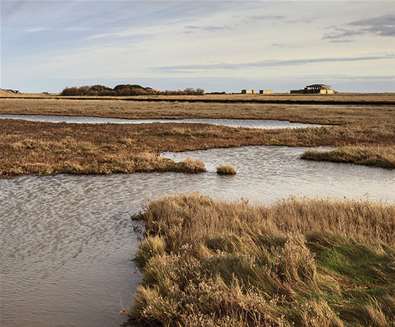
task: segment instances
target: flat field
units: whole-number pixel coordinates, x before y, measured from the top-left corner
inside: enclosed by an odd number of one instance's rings
[[[304,103],[302,102],[312,103],[316,102],[321,103],[342,103],[367,104],[382,103],[395,104],[395,93],[340,93],[332,95],[300,94],[277,93],[261,95],[257,94],[216,94],[194,95],[160,95],[138,96],[126,96],[122,97],[108,96],[61,96],[54,94],[32,93],[28,94],[24,93],[19,94],[3,93],[0,97],[25,98],[52,99],[83,99],[87,100],[91,99],[106,100],[150,101],[165,101],[216,102],[263,102],[287,102]]]
[[[171,102],[167,101],[153,102],[126,101],[117,99],[100,100],[56,99],[46,99],[0,98],[0,114],[30,114],[53,115],[67,115],[141,119],[160,118],[164,119],[187,118],[217,118],[240,119],[270,119],[287,120],[295,122],[317,123],[322,124],[371,123],[373,119],[379,123],[387,123],[395,124],[395,105],[390,104],[381,106],[373,105],[320,105],[245,103],[189,102]]]

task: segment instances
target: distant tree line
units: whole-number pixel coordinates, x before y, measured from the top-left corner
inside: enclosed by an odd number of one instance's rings
[[[127,84],[123,85],[118,85],[113,88],[101,85],[88,86],[74,87],[68,87],[64,89],[61,93],[62,96],[126,96],[149,95],[203,95],[205,90],[198,88],[197,89],[191,88],[187,88],[183,90],[163,91],[156,90],[149,87],[144,87],[140,85],[132,84]]]

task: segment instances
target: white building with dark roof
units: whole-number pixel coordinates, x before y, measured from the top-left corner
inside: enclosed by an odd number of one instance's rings
[[[307,85],[304,89],[298,90],[291,90],[291,94],[297,93],[302,94],[334,94],[337,92],[331,88],[331,86],[324,84],[313,84],[311,85]]]

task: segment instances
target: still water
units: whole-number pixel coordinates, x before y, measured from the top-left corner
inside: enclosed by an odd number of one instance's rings
[[[130,215],[139,211],[148,200],[172,193],[198,191],[220,199],[234,199],[245,198],[255,202],[269,203],[290,196],[324,197],[366,199],[395,203],[395,172],[382,169],[339,164],[303,161],[299,159],[304,148],[270,147],[245,147],[234,149],[218,149],[175,154],[167,153],[163,155],[179,160],[188,157],[203,159],[210,172],[198,175],[168,173],[98,176],[76,176],[62,175],[46,177],[36,177],[32,176],[0,181],[0,260],[1,264],[0,295],[1,306],[0,323],[1,327],[32,326],[119,326],[124,319],[118,314],[122,307],[129,305],[141,277],[132,260],[138,244],[138,234],[134,229],[138,224],[130,220]],[[214,168],[220,163],[230,163],[237,167],[237,176],[217,176]]]
[[[265,129],[288,128],[320,127],[322,125],[298,123],[292,123],[288,121],[270,120],[249,120],[227,119],[126,119],[97,117],[75,116],[62,116],[40,115],[6,115],[1,114],[0,119],[10,119],[31,121],[38,122],[66,123],[87,124],[102,124],[106,123],[117,124],[139,124],[162,123],[196,123],[225,126],[234,127],[243,127]]]

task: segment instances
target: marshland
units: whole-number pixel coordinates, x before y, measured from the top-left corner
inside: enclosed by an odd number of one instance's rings
[[[1,61],[0,67],[0,327],[240,327],[395,327],[395,54],[389,46],[395,37],[395,13],[392,1],[153,1],[91,0],[45,1],[0,0]]]
[[[95,326],[99,321],[115,326],[121,323],[129,325],[274,325],[389,325],[394,313],[394,232],[395,179],[393,151],[395,144],[395,106],[304,105],[146,102],[111,100],[0,99],[0,148],[2,243],[6,281],[2,290],[8,300],[2,314],[6,322],[45,324],[64,306],[70,309],[61,320]],[[20,316],[14,308],[32,313]],[[25,280],[25,286],[14,287],[21,280]],[[61,299],[56,295],[60,289],[65,296]],[[98,117],[109,121],[94,121]]]
[[[74,170],[87,173],[125,172],[163,170],[178,170],[170,163],[156,157],[160,151],[176,151],[247,145],[321,146],[342,147],[335,152],[317,153],[308,152],[303,158],[310,159],[349,162],[359,164],[377,165],[381,167],[394,168],[393,148],[395,144],[395,109],[392,105],[378,106],[366,105],[354,106],[334,105],[310,106],[301,104],[293,105],[202,103],[137,102],[117,100],[103,101],[98,100],[44,99],[0,99],[0,114],[23,115],[67,116],[121,118],[138,120],[151,119],[169,120],[169,125],[162,125],[158,128],[152,124],[129,126],[118,126],[116,130],[109,125],[102,127],[86,125],[82,126],[68,125],[34,124],[26,122],[0,121],[3,136],[1,147],[5,154],[2,159],[2,175],[14,175],[20,172],[48,174],[55,172],[69,172]],[[322,128],[265,130],[261,131],[209,126],[201,130],[199,125],[188,124],[183,126],[171,124],[172,119],[208,119],[227,119],[259,121],[277,120],[308,124],[323,124]],[[68,142],[74,151],[67,150],[61,142]],[[10,159],[21,156],[23,160]],[[29,162],[32,155],[34,162]]]

